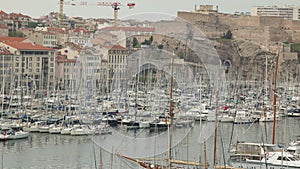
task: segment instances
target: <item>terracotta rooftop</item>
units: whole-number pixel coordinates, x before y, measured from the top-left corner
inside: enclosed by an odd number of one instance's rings
[[[28,18],[32,18],[26,15],[24,15],[20,13],[10,13],[9,15],[12,17],[19,17]]]
[[[0,28],[9,28],[4,24],[0,24]]]
[[[1,10],[0,13],[0,15],[7,15],[7,13]]]
[[[111,47],[110,50],[128,50],[128,49],[122,46],[118,45],[115,45]]]
[[[0,37],[0,42],[22,42],[28,38],[13,37]]]
[[[42,31],[37,31],[35,32],[40,33],[44,35],[56,35],[56,34],[52,32]]]
[[[40,50],[47,51],[51,51],[54,49],[49,48],[39,45],[30,43],[16,42],[1,42],[7,45],[17,49],[20,50]]]

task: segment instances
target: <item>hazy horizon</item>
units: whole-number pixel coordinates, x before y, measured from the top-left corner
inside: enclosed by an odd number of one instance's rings
[[[121,6],[121,10],[119,12],[119,18],[123,18],[132,15],[140,14],[145,13],[149,14],[152,13],[163,14],[172,16],[176,16],[177,11],[193,11],[196,5],[199,7],[200,4],[205,5],[211,5],[218,6],[220,12],[225,13],[234,13],[235,11],[244,12],[250,12],[252,6],[283,6],[287,5],[300,6],[299,0],[200,0],[189,0],[185,1],[181,0],[173,1],[175,0],[153,0],[149,1],[143,0],[126,0],[112,1],[106,0],[103,2],[119,2],[125,5],[128,3],[134,3],[136,4],[135,8],[129,10],[127,6]],[[38,18],[45,15],[49,14],[51,12],[59,12],[59,0],[11,0],[7,1],[1,2],[1,6],[0,10],[9,13],[13,12],[17,13],[21,13],[29,16],[33,18]],[[77,4],[81,2],[85,2],[89,5],[84,6],[76,5],[78,6],[64,5],[64,12],[67,16],[72,17],[76,16],[86,18],[113,18],[113,8],[106,6],[97,6],[96,3],[102,0],[82,0],[84,1],[76,0],[67,0],[64,2],[71,2]]]

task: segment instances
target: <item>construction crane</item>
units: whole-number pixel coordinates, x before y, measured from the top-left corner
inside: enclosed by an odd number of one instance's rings
[[[99,6],[109,6],[113,8],[114,12],[114,27],[117,27],[118,13],[119,9],[120,11],[120,6],[125,6],[119,2],[98,2],[95,4],[91,4],[86,1],[80,1],[79,3],[75,3],[74,0],[66,2],[63,1],[65,0],[60,0],[60,6],[59,21],[60,27],[62,27],[63,13],[63,11],[64,5],[79,6],[77,5],[82,6],[94,5]],[[135,7],[135,3],[127,3],[126,6],[128,6],[129,9],[131,9]]]
[[[58,19],[59,21],[59,27],[62,28],[63,13],[63,8],[64,0],[60,0],[59,7],[60,5],[59,10],[60,8],[59,15]]]
[[[117,27],[118,13],[119,9],[120,11],[120,6],[124,6],[121,3],[117,2],[99,2],[98,1],[97,6],[111,6],[113,8],[114,12],[114,27]],[[132,9],[135,5],[135,3],[127,3],[127,6],[130,8],[128,9]]]

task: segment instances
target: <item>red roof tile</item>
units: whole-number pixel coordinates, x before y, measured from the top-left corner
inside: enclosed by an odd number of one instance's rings
[[[30,43],[14,42],[2,42],[5,44],[12,47],[17,49],[20,50],[40,50],[47,51],[51,51],[54,49],[49,48],[39,45]]]
[[[7,13],[5,13],[5,12],[1,10],[0,13],[0,15],[7,15]]]
[[[52,32],[42,31],[37,31],[35,32],[40,33],[44,35],[56,35],[56,34]]]
[[[84,31],[82,32],[87,32],[87,30],[82,28],[76,28],[72,30],[74,31],[72,32],[79,32]]]
[[[128,49],[123,47],[119,45],[115,45],[113,46],[112,46],[110,50],[128,50]]]
[[[28,38],[13,37],[0,37],[0,42],[22,42]]]
[[[12,17],[19,17],[28,18],[32,18],[26,15],[24,15],[20,13],[19,14],[15,13],[10,13],[9,15]]]
[[[0,24],[0,28],[8,28],[6,25],[2,24]]]

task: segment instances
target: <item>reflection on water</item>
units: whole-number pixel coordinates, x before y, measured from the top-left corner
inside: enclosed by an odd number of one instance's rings
[[[82,168],[99,168],[100,160],[100,155],[102,153],[103,168],[108,168],[112,165],[114,169],[123,168],[137,168],[137,166],[113,156],[104,150],[100,153],[100,149],[98,145],[106,146],[108,151],[115,151],[128,154],[132,156],[146,155],[141,153],[144,151],[150,154],[156,154],[167,145],[167,131],[162,133],[152,133],[147,130],[126,130],[116,129],[112,135],[96,136],[82,136],[54,135],[42,133],[31,133],[29,139],[20,140],[16,140],[1,142],[0,148],[1,152],[1,166],[6,169],[14,169],[29,168],[33,169],[50,168],[63,168],[67,169]],[[196,123],[189,134],[174,148],[173,154],[174,158],[202,161],[204,158],[203,141],[200,135],[204,133],[204,127],[211,124],[202,121],[202,124]],[[239,141],[266,142],[271,143],[273,122],[269,123],[259,123],[238,125],[234,125],[234,132],[232,136],[233,142]],[[300,126],[299,119],[295,118],[287,118],[287,121],[283,119],[277,123],[276,138],[276,143],[283,143],[288,142],[300,134],[299,131]],[[217,160],[219,164],[224,164],[224,155],[226,160],[228,156],[227,153],[231,136],[232,124],[226,123],[219,123],[217,142],[218,142],[217,154],[218,154]],[[208,163],[211,163],[213,156],[213,134],[209,134],[206,129],[207,134],[206,141]],[[189,130],[179,129],[174,129],[174,137],[182,137]],[[128,136],[129,139],[120,138],[123,135]],[[147,137],[153,138],[153,141],[144,138]],[[165,157],[165,153],[161,156]]]
[[[91,140],[87,137],[80,137],[57,135],[53,135],[41,133],[32,133],[28,139],[22,140],[13,140],[3,143],[1,148],[4,152],[3,157],[3,164],[4,168],[78,168],[76,167],[83,168],[90,166],[90,161],[85,161],[90,159]]]

